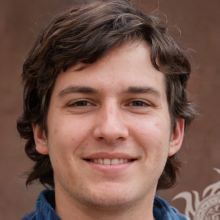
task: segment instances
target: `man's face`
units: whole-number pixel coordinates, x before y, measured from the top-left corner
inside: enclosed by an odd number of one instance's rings
[[[36,148],[42,154],[49,154],[54,172],[55,192],[79,204],[90,205],[94,207],[119,207],[153,200],[158,180],[164,168],[167,158],[177,152],[181,145],[183,133],[183,120],[177,120],[177,130],[171,135],[171,123],[165,89],[165,79],[164,74],[156,70],[153,66],[150,59],[150,47],[144,42],[141,43],[125,44],[117,48],[95,63],[80,71],[76,70],[83,66],[80,64],[73,66],[58,76],[52,94],[47,118],[48,134],[47,139],[38,125],[34,125]]]

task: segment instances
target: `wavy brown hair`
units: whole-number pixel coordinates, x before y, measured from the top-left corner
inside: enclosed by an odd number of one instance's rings
[[[24,89],[23,98],[24,102],[22,115],[17,122],[17,128],[21,137],[26,140],[25,151],[28,157],[35,162],[33,168],[29,174],[26,183],[29,184],[36,180],[45,186],[48,185],[54,188],[54,182],[53,169],[51,164],[49,155],[42,155],[36,151],[32,125],[34,123],[38,123],[45,132],[47,137],[47,115],[50,99],[54,84],[59,73],[79,62],[86,64],[90,64],[94,63],[110,51],[127,41],[144,40],[151,46],[151,61],[155,68],[165,74],[167,99],[171,118],[172,129],[175,130],[177,117],[185,120],[185,131],[193,119],[196,113],[187,99],[186,88],[187,83],[191,70],[190,64],[184,51],[168,32],[167,25],[157,16],[147,13],[141,11],[132,5],[130,1],[126,0],[109,0],[107,1],[97,1],[79,6],[75,6],[64,12],[56,16],[48,26],[40,33],[23,66],[22,78],[24,85]],[[167,163],[159,180],[157,188],[162,189],[169,188],[176,182],[176,178],[181,164],[176,155],[167,158]]]

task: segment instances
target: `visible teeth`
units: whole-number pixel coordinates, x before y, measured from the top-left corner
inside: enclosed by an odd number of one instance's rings
[[[119,159],[119,163],[123,163],[124,161],[124,159]]]
[[[110,159],[106,158],[104,158],[104,164],[109,165],[111,164]]]
[[[117,158],[111,160],[111,164],[118,164],[119,162]]]
[[[103,160],[99,158],[98,161],[98,163],[103,164]]]
[[[100,164],[111,165],[109,164],[113,165],[118,164],[129,162],[132,160],[125,159],[119,158],[121,159],[116,158],[112,159],[106,158],[101,159],[103,158],[100,158],[96,159],[91,159],[91,162],[100,163]]]

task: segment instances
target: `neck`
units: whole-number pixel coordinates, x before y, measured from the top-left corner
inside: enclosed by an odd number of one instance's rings
[[[153,213],[153,204],[155,192],[151,195],[144,199],[137,202],[131,202],[130,204],[120,205],[115,205],[115,207],[111,206],[111,207],[107,206],[103,207],[90,206],[86,204],[81,203],[75,199],[74,199],[66,192],[62,192],[55,189],[55,196],[56,206],[55,211],[59,217],[63,220],[73,219],[82,220],[126,220],[154,220]]]

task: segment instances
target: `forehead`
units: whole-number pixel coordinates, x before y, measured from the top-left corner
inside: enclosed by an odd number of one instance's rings
[[[159,90],[159,93],[164,93],[165,89],[165,85],[164,74],[157,70],[155,68],[151,62],[150,54],[151,50],[150,46],[144,41],[140,42],[126,43],[113,50],[106,55],[95,63],[94,64],[86,65],[79,63],[71,67],[66,71],[59,74],[56,81],[54,89],[56,93],[60,93],[63,89],[73,86],[77,87],[90,87],[98,93],[101,92],[109,92],[107,93],[121,92],[126,90],[130,87],[150,87],[155,90]]]

